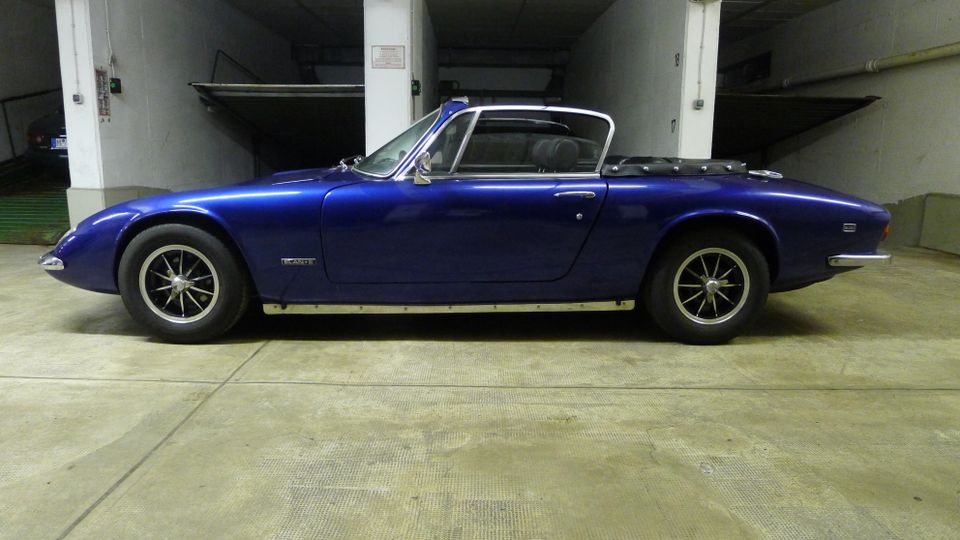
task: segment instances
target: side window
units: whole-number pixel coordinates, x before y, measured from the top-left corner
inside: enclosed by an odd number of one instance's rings
[[[482,113],[468,142],[456,172],[467,174],[562,173],[594,172],[597,168],[609,129],[609,124],[601,118],[573,113],[531,110],[521,111],[486,111]]]
[[[427,150],[431,157],[432,174],[437,175],[449,174],[452,169],[455,160],[464,138],[476,113],[461,114],[449,122],[443,129]]]

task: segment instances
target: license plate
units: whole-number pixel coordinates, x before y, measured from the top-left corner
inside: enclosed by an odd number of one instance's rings
[[[65,137],[59,137],[57,138],[51,138],[51,149],[68,149],[67,138]]]

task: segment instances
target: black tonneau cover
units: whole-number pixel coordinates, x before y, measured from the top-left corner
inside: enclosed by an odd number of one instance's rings
[[[746,164],[736,160],[671,158],[657,157],[642,157],[608,156],[602,168],[602,175],[614,177],[627,176],[661,176],[665,175],[686,176],[721,175],[743,173],[748,172]]]

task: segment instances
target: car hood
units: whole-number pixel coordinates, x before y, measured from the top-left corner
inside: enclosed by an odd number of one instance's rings
[[[269,175],[238,183],[237,186],[251,186],[282,185],[301,182],[306,182],[320,180],[325,180],[333,176],[342,177],[342,173],[349,173],[352,177],[356,178],[352,171],[344,169],[340,167],[330,167],[328,168],[318,168],[284,171]]]
[[[78,227],[78,232],[84,232],[95,225],[101,224],[133,221],[159,212],[187,210],[207,214],[225,206],[237,204],[241,201],[253,202],[258,199],[262,201],[275,200],[285,197],[322,196],[331,189],[369,179],[349,169],[335,168],[309,169],[280,173],[221,187],[160,194],[132,200],[110,207],[83,220]]]

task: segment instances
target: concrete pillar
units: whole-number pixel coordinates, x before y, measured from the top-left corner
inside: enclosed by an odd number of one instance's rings
[[[364,41],[365,119],[366,153],[374,151],[410,125],[413,118],[413,101],[411,93],[412,67],[412,7],[414,0],[364,0]]]
[[[70,217],[73,225],[86,216],[107,206],[104,197],[104,178],[95,74],[96,64],[93,54],[93,44],[90,0],[56,0],[56,8],[61,74],[63,87],[65,119],[68,136],[71,185],[67,192]],[[75,101],[75,96],[79,96],[79,102]]]
[[[686,158],[707,158],[711,157],[717,67],[718,61],[721,2],[717,0],[703,0],[695,2],[688,2],[686,6],[685,29],[683,39],[681,97],[680,102],[679,137],[678,156]]]
[[[436,97],[437,71],[436,41],[428,9],[424,0],[364,0],[364,48],[366,154],[374,151],[438,105]],[[411,82],[415,79],[421,81],[422,95],[412,96]]]

